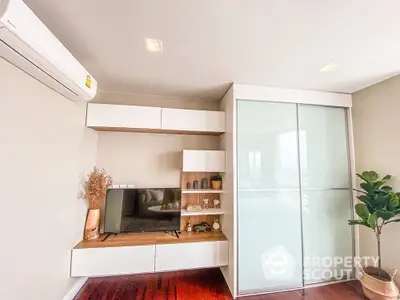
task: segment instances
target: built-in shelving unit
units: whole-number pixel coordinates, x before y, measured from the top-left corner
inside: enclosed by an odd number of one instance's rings
[[[225,214],[221,200],[221,196],[224,192],[223,190],[211,189],[211,177],[225,172],[225,151],[219,150],[183,150],[181,181],[182,195],[181,204],[182,208],[181,213],[181,230],[186,230],[186,226],[188,222],[189,218],[192,225],[198,224],[202,222],[208,222],[211,226],[213,222],[221,216]],[[204,199],[208,199],[208,208],[200,211],[192,212],[187,211],[188,205],[202,205]],[[190,183],[193,188],[194,181],[197,181],[199,185],[199,189],[187,189],[187,183]],[[214,207],[214,202],[217,198],[220,202],[218,208]],[[203,179],[207,179],[207,184],[202,186]]]
[[[182,194],[220,194],[224,192],[222,190],[208,189],[182,189]]]
[[[214,215],[223,215],[224,213],[225,212],[221,209],[214,208],[210,208],[208,209],[204,209],[200,211],[198,211],[190,212],[185,209],[182,209],[181,212],[181,216],[195,216]]]

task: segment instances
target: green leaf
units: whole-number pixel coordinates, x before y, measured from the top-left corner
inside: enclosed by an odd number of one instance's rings
[[[348,220],[348,224],[351,225],[362,225],[370,228],[369,224],[365,221],[361,220]]]
[[[400,205],[400,203],[398,195],[396,193],[392,192],[390,195],[388,206],[388,210],[393,211]]]
[[[370,213],[373,213],[375,210],[372,204],[374,198],[369,195],[360,195],[362,196],[357,196],[358,199],[362,202],[366,204]]]
[[[365,181],[365,180],[361,173],[356,173],[356,177],[357,176],[361,179]]]
[[[375,190],[371,183],[365,182],[364,182],[360,184],[360,187],[366,191],[368,193],[373,194],[374,190]]]
[[[382,210],[387,208],[389,201],[390,195],[386,195],[388,194],[384,195],[379,195],[375,196],[375,197],[372,203],[375,210]]]
[[[383,186],[382,185],[381,190],[387,191],[385,192],[390,192],[394,189],[390,186],[389,186],[385,185],[387,186]]]
[[[391,175],[387,175],[381,179],[384,181],[385,181],[385,183],[389,181],[390,179],[391,181],[392,176]]]
[[[373,182],[378,180],[379,179],[379,175],[374,171],[364,171],[363,173],[362,171],[362,175],[361,173],[363,179],[368,182]]]
[[[377,214],[375,211],[373,214],[369,215],[367,222],[369,226],[373,229],[377,228],[376,227],[377,219]]]
[[[357,214],[362,220],[367,221],[369,221],[368,220],[370,213],[366,204],[362,203],[359,203],[355,205],[355,209]]]
[[[380,180],[373,182],[372,185],[374,188],[379,189],[382,185],[386,183],[387,182],[381,181],[383,180]]]
[[[366,200],[369,196],[367,195],[359,195],[361,196],[356,196],[356,198],[358,198],[361,202],[365,202]]]
[[[393,212],[383,211],[377,211],[376,214],[377,212],[377,217],[380,218],[381,218],[386,221],[394,217],[394,213]]]

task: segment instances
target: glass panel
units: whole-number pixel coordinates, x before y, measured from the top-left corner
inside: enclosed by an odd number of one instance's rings
[[[353,255],[352,228],[348,225],[348,221],[351,217],[350,203],[351,201],[351,190],[329,190],[327,191],[309,191],[303,192],[302,204],[303,208],[303,242],[305,278],[305,284],[309,284],[329,280],[344,278],[348,273],[352,271],[352,266],[351,262]]]
[[[239,246],[238,253],[239,257],[238,274],[239,291],[241,294],[260,291],[277,290],[298,287],[302,287],[302,264],[300,206],[300,191],[283,191],[281,192],[238,192],[239,203],[238,207],[239,217],[238,242]]]
[[[240,100],[238,102],[238,118],[237,122],[238,136],[238,182],[239,190],[288,189],[299,188],[298,152],[297,133],[297,121],[296,104],[278,103],[274,103]]]
[[[318,106],[306,105],[299,105],[299,113],[300,147],[303,189],[310,189],[350,188],[348,150],[346,116],[346,109],[342,108]]]

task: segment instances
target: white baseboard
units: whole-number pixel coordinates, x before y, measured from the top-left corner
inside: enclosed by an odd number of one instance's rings
[[[88,277],[80,277],[72,287],[68,293],[64,296],[63,300],[73,300],[74,298],[78,293],[82,287],[88,279]]]

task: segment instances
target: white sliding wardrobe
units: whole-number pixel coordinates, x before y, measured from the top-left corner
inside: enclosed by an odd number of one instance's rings
[[[232,220],[225,220],[232,223],[233,231],[227,230],[226,234],[232,246],[230,250],[230,266],[223,271],[234,296],[294,289],[314,284],[351,279],[354,273],[353,265],[344,265],[355,256],[355,242],[353,228],[347,225],[347,220],[351,219],[353,213],[352,172],[352,142],[348,117],[351,100],[350,96],[330,93],[287,90],[234,85],[224,98],[221,106],[227,113],[227,132],[220,144],[227,150],[227,171],[224,185],[228,188],[223,197],[232,198]]]

